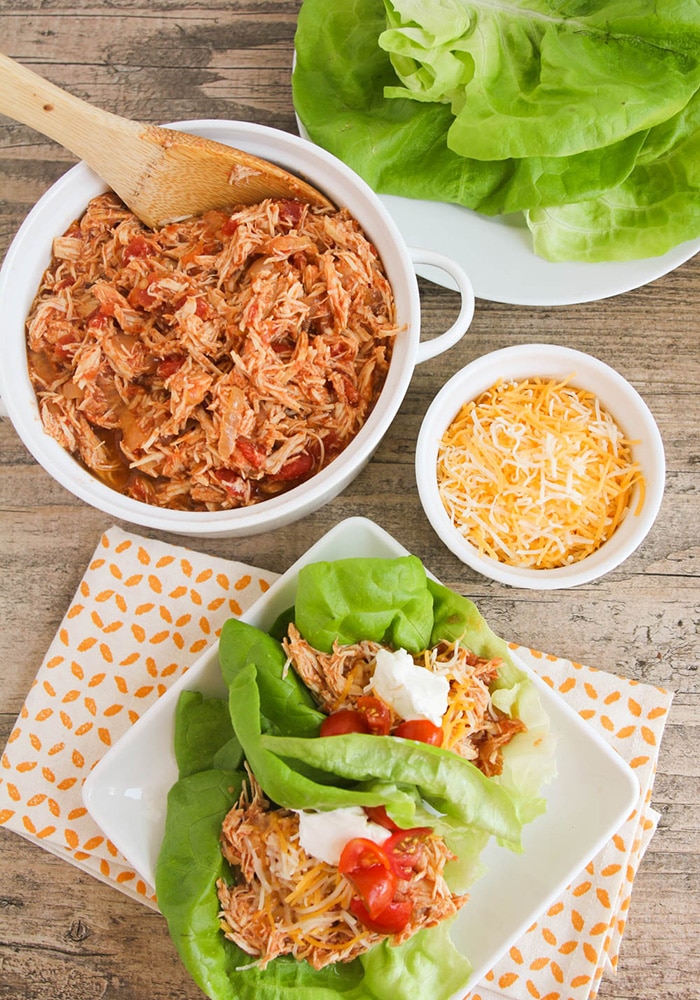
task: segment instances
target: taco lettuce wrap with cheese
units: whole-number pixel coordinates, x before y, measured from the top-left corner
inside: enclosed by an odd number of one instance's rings
[[[229,697],[222,700],[184,691],[177,708],[175,748],[180,777],[170,793],[165,834],[157,869],[156,896],[183,961],[200,988],[214,1000],[273,998],[277,1000],[445,1000],[466,987],[471,965],[453,946],[448,929],[468,899],[468,886],[479,874],[480,854],[491,837],[510,850],[519,850],[522,828],[546,808],[541,788],[553,773],[553,743],[535,688],[469,600],[430,580],[418,558],[351,559],[307,565],[299,574],[295,605],[265,632],[236,619],[225,623],[218,654]]]

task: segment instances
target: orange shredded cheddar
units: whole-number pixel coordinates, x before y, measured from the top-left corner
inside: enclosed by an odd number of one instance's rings
[[[514,566],[544,569],[568,565],[589,555],[609,539],[628,513],[634,487],[640,492],[637,514],[643,501],[644,479],[639,465],[632,460],[631,443],[592,392],[569,385],[570,377],[562,381],[534,378],[514,382],[501,380],[476,399],[465,404],[443,436],[438,452],[437,471],[439,492],[446,510],[460,533],[484,555]]]

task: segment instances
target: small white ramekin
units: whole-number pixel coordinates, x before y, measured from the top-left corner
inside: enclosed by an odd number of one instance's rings
[[[433,528],[443,542],[459,559],[484,576],[510,586],[534,589],[564,589],[587,583],[608,573],[623,562],[640,544],[648,533],[659,511],[665,484],[665,458],[662,440],[656,423],[647,405],[635,389],[616,371],[594,357],[572,349],[548,344],[527,344],[502,349],[480,357],[457,372],[436,395],[423,420],[416,447],[416,479],[423,508]],[[445,432],[464,404],[476,398],[499,380],[519,380],[527,378],[568,378],[574,386],[593,392],[629,440],[633,442],[632,456],[642,469],[645,485],[641,507],[639,487],[635,487],[628,513],[613,535],[591,554],[567,566],[551,569],[520,568],[481,554],[455,526],[440,497],[437,476],[437,460],[439,445]]]

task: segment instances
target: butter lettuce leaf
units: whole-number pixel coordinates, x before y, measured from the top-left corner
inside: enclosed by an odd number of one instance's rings
[[[346,645],[366,638],[418,653],[428,645],[433,627],[433,602],[426,583],[426,574],[422,564],[414,555],[391,560],[381,559],[351,559],[316,563],[302,568],[299,574],[295,611],[295,622],[300,632],[314,648],[330,653],[335,641]]]
[[[693,0],[666,0],[651,7],[643,0],[524,0],[496,5],[464,0],[396,0],[385,7],[384,0],[304,0],[299,14],[292,85],[295,108],[310,138],[350,165],[377,193],[452,203],[488,215],[523,213],[532,231],[534,252],[550,260],[627,260],[663,254],[674,245],[699,236],[694,104],[700,81],[700,6]],[[672,161],[659,149],[660,137],[674,131],[679,123],[685,137],[675,144]]]
[[[184,690],[179,697],[176,708],[174,750],[180,778],[209,769],[238,770],[242,764],[243,752],[239,742],[234,733],[226,699],[206,698],[198,692]]]
[[[261,731],[274,731],[297,736],[317,736],[324,714],[318,710],[310,692],[293,671],[287,669],[287,658],[280,642],[261,630],[237,619],[230,619],[223,625],[219,646],[219,661],[223,677],[230,690],[238,675],[248,666],[256,667],[255,677],[257,690],[254,714]]]
[[[474,765],[450,751],[409,740],[365,734],[349,734],[310,740],[290,737],[262,736],[262,746],[277,756],[307,763],[340,777],[363,783],[370,783],[376,779],[402,786],[415,786],[419,796],[437,812],[448,817],[456,827],[480,830],[497,837],[515,850],[519,850],[521,826],[511,798],[499,785],[487,778]]]
[[[700,18],[695,4],[658,0],[651,14],[648,0],[504,0],[496,5],[485,0],[444,0],[438,5],[421,0],[386,0],[389,27],[379,35],[378,44],[389,53],[402,85],[385,88],[385,96],[449,102],[454,118],[448,134],[448,146],[459,154],[483,160],[552,155],[563,156],[603,147],[665,121],[683,109],[700,84]]]
[[[403,944],[395,948],[385,941],[359,958],[365,972],[362,986],[374,996],[394,1000],[444,1000],[464,992],[472,967],[467,958],[458,952],[448,935],[452,920],[447,920],[433,928],[420,931]]]
[[[661,255],[684,241],[696,238],[700,231],[700,91],[679,114],[648,132],[633,170],[619,185],[597,198],[559,206],[532,208],[527,212],[527,224],[532,233],[535,252],[551,261],[567,260],[573,256],[591,261],[604,261],[614,256],[618,261]]]
[[[304,0],[296,34],[296,64],[292,79],[294,104],[310,138],[345,161],[379,193],[455,203],[490,215],[520,211],[534,206],[559,204],[595,196],[622,181],[632,169],[644,134],[631,136],[607,147],[571,156],[537,156],[488,162],[459,154],[448,146],[448,134],[454,118],[447,104],[420,104],[415,101],[385,98],[385,90],[399,82],[388,54],[379,48],[378,39],[386,25],[383,0],[356,0],[352,5],[336,0]]]

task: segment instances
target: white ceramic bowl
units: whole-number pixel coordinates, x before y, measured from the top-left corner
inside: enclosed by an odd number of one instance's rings
[[[457,557],[482,575],[511,586],[534,589],[563,589],[589,582],[609,572],[625,560],[639,545],[650,530],[660,507],[665,485],[665,459],[662,439],[652,414],[636,390],[616,371],[594,357],[565,347],[543,344],[528,344],[502,349],[479,358],[456,373],[438,393],[425,415],[418,438],[416,454],[416,476],[420,498],[429,521],[440,538]],[[518,380],[530,377],[565,378],[570,376],[574,386],[593,392],[626,436],[633,442],[632,457],[641,467],[646,482],[643,502],[638,512],[639,488],[634,488],[629,512],[612,536],[593,553],[570,565],[552,569],[519,568],[483,555],[460,533],[446,510],[439,493],[436,470],[439,444],[446,430],[464,404],[474,399],[501,379]]]
[[[453,261],[434,252],[408,248],[387,210],[365,182],[334,156],[297,136],[255,124],[230,121],[200,120],[170,124],[175,128],[226,143],[268,159],[304,177],[327,194],[336,205],[348,208],[377,248],[394,291],[399,326],[404,327],[396,340],[389,372],[379,400],[359,434],[335,460],[308,481],[283,494],[250,507],[224,512],[186,512],[157,508],[123,496],[95,478],[43,430],[34,393],[27,371],[25,321],[43,274],[51,259],[52,241],[83,213],[90,199],[106,190],[104,183],[83,163],[76,165],[54,184],[30,212],[10,247],[0,273],[0,308],[4,331],[0,346],[0,392],[6,411],[27,448],[46,471],[74,495],[106,513],[130,523],[185,535],[217,537],[250,535],[287,524],[315,510],[343,490],[369,460],[392,421],[406,393],[415,365],[444,351],[457,342],[471,324],[475,297],[467,274]],[[454,280],[462,296],[461,312],[453,325],[440,335],[420,343],[420,303],[415,265],[438,266]]]

